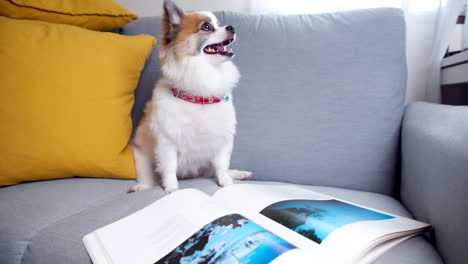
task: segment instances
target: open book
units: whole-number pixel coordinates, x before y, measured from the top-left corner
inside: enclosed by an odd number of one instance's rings
[[[175,192],[124,218],[86,235],[83,240],[94,264],[121,263],[155,264],[216,263],[230,264],[241,263],[247,264],[310,263],[370,263],[397,244],[430,228],[427,224],[361,206],[292,185],[235,184],[218,190],[212,197],[196,189],[188,189]]]

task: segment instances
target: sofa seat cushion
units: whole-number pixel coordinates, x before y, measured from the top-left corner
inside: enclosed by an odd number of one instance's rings
[[[82,237],[96,229],[115,221],[146,206],[165,195],[161,188],[157,187],[147,191],[127,194],[127,189],[135,182],[130,180],[121,180],[77,178],[25,183],[13,186],[0,188],[0,263],[4,264],[55,263],[92,263],[82,242]],[[436,250],[420,235],[403,243],[379,259],[375,263],[422,263],[431,264],[442,263]],[[395,214],[407,217],[411,217],[407,210],[395,199],[381,194],[326,187],[310,186],[304,186],[310,189]],[[213,179],[193,179],[180,182],[181,188],[197,188],[211,195],[219,188]]]

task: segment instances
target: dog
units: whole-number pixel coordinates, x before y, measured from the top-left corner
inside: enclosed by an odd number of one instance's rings
[[[240,73],[232,61],[234,54],[230,46],[235,41],[236,35],[234,27],[230,25],[222,26],[212,12],[195,12],[187,13],[170,0],[165,0],[163,6],[162,28],[163,34],[160,40],[159,52],[162,74],[162,78],[156,83],[151,100],[146,104],[143,117],[130,144],[134,154],[137,177],[137,184],[130,188],[130,192],[143,190],[156,186],[158,178],[166,193],[170,193],[178,190],[178,179],[191,178],[199,176],[216,176],[219,186],[223,187],[232,184],[234,179],[245,180],[251,177],[252,173],[248,171],[229,170],[230,162],[236,128],[236,117],[232,99],[232,91],[239,81]]]

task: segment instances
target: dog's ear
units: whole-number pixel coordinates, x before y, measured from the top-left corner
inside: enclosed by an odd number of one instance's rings
[[[163,19],[163,41],[165,45],[169,44],[175,37],[180,28],[180,24],[185,13],[182,9],[178,7],[175,3],[170,0],[164,0],[164,5],[163,3],[164,8]]]
[[[168,20],[170,24],[176,26],[180,25],[182,18],[184,14],[184,11],[175,4],[175,3],[170,0],[164,0],[164,15],[167,16]]]

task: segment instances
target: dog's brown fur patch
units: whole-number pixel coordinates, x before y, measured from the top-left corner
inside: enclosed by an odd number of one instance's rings
[[[176,43],[186,40],[190,35],[198,31],[202,23],[208,20],[208,17],[198,13],[183,13],[181,24],[179,26],[179,30],[176,35],[175,42]],[[170,38],[171,30],[171,26],[170,22],[169,17],[165,9],[162,20],[162,29],[163,33],[161,45],[167,46],[173,39]]]
[[[166,9],[163,15],[163,38],[162,43],[160,47],[159,57],[161,64],[165,64],[167,57],[166,57],[168,49],[174,48],[175,59],[191,54],[186,48],[183,44],[190,36],[198,31],[203,23],[210,18],[199,13],[185,13],[181,10],[183,14],[180,25],[178,25],[177,31],[175,36],[173,36],[174,32],[171,32],[172,29]]]
[[[180,29],[176,37],[175,42],[176,44],[184,41],[191,36],[191,35],[199,30],[202,23],[208,20],[208,17],[204,15],[197,13],[189,13],[185,15],[184,14],[180,27]]]

